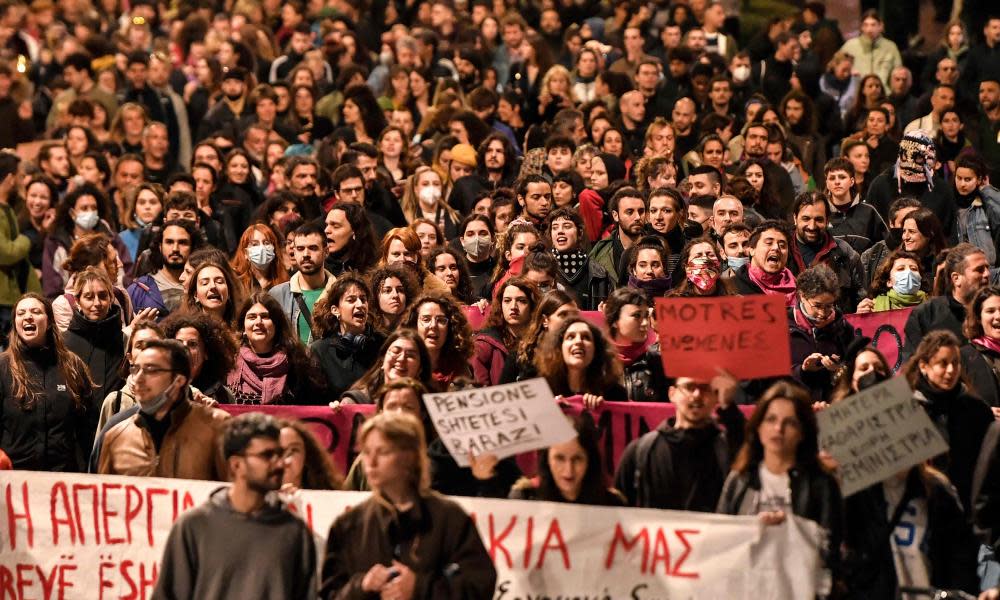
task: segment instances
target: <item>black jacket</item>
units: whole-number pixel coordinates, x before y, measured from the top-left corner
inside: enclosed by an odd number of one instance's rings
[[[647,402],[667,402],[667,391],[670,384],[664,373],[662,359],[658,348],[650,348],[631,364],[624,367],[623,377],[628,399],[632,401]]]
[[[741,267],[734,272],[732,278],[728,280],[735,289],[736,293],[740,295],[751,295],[764,294],[764,291],[755,283],[750,279],[748,270],[750,265],[748,264]]]
[[[87,463],[97,424],[99,411],[94,405],[94,394],[88,391],[78,404],[74,401],[66,381],[62,376],[53,351],[43,348],[25,353],[24,367],[30,380],[41,384],[40,391],[32,407],[27,409],[21,407],[22,398],[14,398],[9,361],[7,355],[0,355],[0,448],[9,456],[15,469],[63,472],[87,472]]]
[[[887,230],[887,226],[878,213],[872,206],[859,202],[842,210],[838,209],[831,211],[830,220],[830,232],[834,237],[847,243],[858,253],[862,253],[876,243],[884,239]]]
[[[894,200],[904,197],[910,197],[918,199],[924,207],[928,208],[937,215],[949,240],[954,241],[957,212],[956,202],[950,185],[945,180],[938,176],[933,177],[931,190],[925,182],[910,183],[902,181],[901,192],[894,171],[896,166],[892,166],[876,176],[869,187],[865,202],[873,206],[887,223],[889,220],[889,207]]]
[[[385,340],[385,336],[369,328],[362,339],[352,341],[340,335],[329,336],[311,344],[310,350],[326,378],[327,386],[324,391],[332,398],[337,398],[362,376],[379,358],[379,350]]]
[[[567,278],[560,268],[560,272],[569,284],[576,295],[581,310],[597,310],[598,306],[607,298],[613,285],[606,269],[591,257],[588,258],[586,267],[578,269],[573,278]]]
[[[615,487],[625,495],[629,506],[705,512],[713,512],[722,490],[725,478],[731,463],[743,441],[745,418],[737,406],[732,405],[718,411],[718,422],[722,427],[714,426],[695,429],[675,429],[666,420],[656,429],[630,442],[623,452],[616,471]]]
[[[844,359],[848,347],[855,338],[854,328],[839,314],[831,324],[819,329],[815,328],[807,329],[795,321],[794,309],[788,309],[788,315],[792,376],[809,389],[814,401],[824,401],[828,399],[834,383],[834,372],[824,368],[817,371],[806,371],[801,367],[805,358],[814,353],[818,353],[829,356],[836,355]]]
[[[908,318],[904,329],[905,337],[903,352],[904,362],[912,355],[925,335],[934,330],[947,330],[953,332],[963,344],[967,340],[962,330],[966,312],[965,307],[950,295],[933,298],[914,308]]]
[[[987,431],[975,469],[972,494],[972,514],[974,531],[982,543],[993,547],[995,552],[1000,552],[1000,444],[1000,422],[993,422]]]
[[[989,406],[994,407],[1000,406],[1000,354],[979,345],[970,343],[962,347],[961,352],[963,371],[969,380],[973,392]]]
[[[79,310],[75,310],[69,326],[63,336],[66,347],[84,361],[96,386],[93,396],[98,404],[94,407],[99,410],[100,404],[107,395],[120,389],[124,384],[121,373],[125,352],[125,343],[122,331],[122,322],[120,309],[116,304],[112,304],[107,316],[99,321],[88,321]]]
[[[931,585],[943,589],[961,589],[971,593],[978,591],[978,581],[975,576],[978,546],[955,491],[947,480],[930,473],[922,478],[920,470],[910,469],[903,498],[924,498],[927,504],[927,529],[925,553],[929,560]],[[846,511],[844,577],[848,587],[848,599],[895,598],[898,582],[890,541],[897,528],[890,521],[883,485],[879,483],[850,496],[845,501]]]
[[[470,468],[459,466],[440,438],[436,438],[428,444],[428,453],[431,469],[431,488],[437,492],[445,495],[493,498],[506,498],[513,484],[520,478],[522,474],[514,456],[500,460],[497,464],[492,479],[480,480],[474,477]]]

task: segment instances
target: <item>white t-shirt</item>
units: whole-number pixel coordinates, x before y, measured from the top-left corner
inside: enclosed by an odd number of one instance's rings
[[[759,465],[759,475],[761,483],[760,499],[757,508],[758,512],[783,510],[790,513],[791,501],[790,479],[788,473],[776,474],[769,472],[762,461]]]
[[[898,585],[903,586],[930,587],[930,575],[926,547],[926,539],[928,519],[927,499],[920,497],[909,500],[894,531],[890,534],[890,539]],[[883,488],[887,504],[887,518],[891,520],[905,491],[906,480],[895,477],[891,477],[883,482]],[[904,600],[916,600],[916,596],[903,594]]]

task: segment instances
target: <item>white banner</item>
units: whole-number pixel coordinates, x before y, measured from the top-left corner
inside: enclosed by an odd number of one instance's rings
[[[718,598],[754,600],[812,598],[821,575],[818,550],[820,534],[817,524],[794,518],[781,526],[763,527],[756,518],[645,509],[618,509],[535,502],[456,498],[474,518],[499,574],[495,599],[561,598]],[[0,600],[59,599],[105,600],[150,598],[163,548],[172,523],[180,512],[205,501],[219,483],[182,480],[0,471]],[[321,548],[333,519],[351,506],[363,501],[366,494],[351,492],[301,492],[293,506],[314,530]]]

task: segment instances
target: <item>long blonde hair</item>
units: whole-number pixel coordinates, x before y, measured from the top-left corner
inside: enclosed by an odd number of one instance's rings
[[[430,490],[430,467],[427,450],[424,428],[420,420],[416,417],[408,413],[400,413],[380,412],[367,420],[362,427],[358,437],[358,445],[362,447],[368,435],[374,431],[378,432],[399,451],[413,453],[414,459],[411,471],[411,484],[420,495],[427,495]]]
[[[403,214],[409,223],[420,216],[419,201],[417,195],[417,183],[421,175],[425,173],[430,172],[437,176],[442,184],[442,196],[438,202],[438,207],[442,208],[448,216],[453,222],[457,223],[462,219],[459,215],[445,200],[444,194],[445,188],[444,186],[445,182],[437,171],[431,167],[427,166],[420,166],[414,172],[406,181],[403,196],[400,204]]]

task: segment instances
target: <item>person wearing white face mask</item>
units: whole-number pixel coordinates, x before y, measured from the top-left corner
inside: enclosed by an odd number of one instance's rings
[[[900,249],[891,253],[881,264],[874,274],[868,297],[860,302],[857,309],[857,313],[879,312],[913,307],[923,303],[929,297],[921,289],[923,278],[919,259],[916,254]]]
[[[439,175],[430,167],[425,166],[417,169],[411,177],[406,180],[401,205],[403,213],[408,222],[412,222],[418,218],[424,218],[436,224],[442,232],[445,239],[450,240],[458,236],[458,224],[461,220],[461,216],[443,200],[443,183]]]
[[[277,258],[278,238],[271,228],[261,223],[257,223],[248,227],[241,237],[237,250],[230,261],[233,271],[243,284],[244,289],[251,291],[266,290],[289,280],[289,276],[283,262]]]
[[[192,402],[190,385],[191,361],[187,348],[178,340],[149,340],[131,366],[135,398],[139,406],[139,412],[109,429],[105,434],[98,461],[97,473],[139,476],[150,476],[220,481],[228,479],[228,470],[223,460],[220,446],[221,435],[230,416],[225,411]]]

